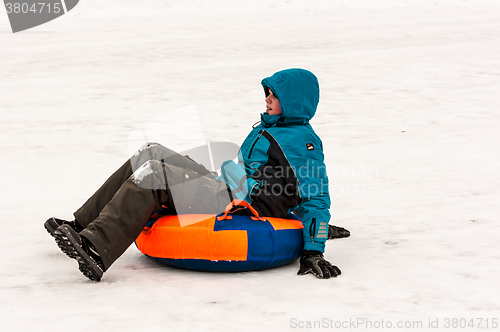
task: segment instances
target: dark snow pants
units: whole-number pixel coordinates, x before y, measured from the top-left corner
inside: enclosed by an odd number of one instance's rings
[[[85,228],[80,234],[92,243],[103,260],[105,271],[135,241],[152,215],[164,205],[175,214],[194,213],[221,213],[231,201],[227,185],[222,181],[216,180],[214,175],[201,165],[192,160],[156,143],[148,143],[118,169],[87,201],[81,208],[74,213],[75,219]]]

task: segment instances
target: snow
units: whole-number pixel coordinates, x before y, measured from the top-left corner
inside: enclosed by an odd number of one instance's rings
[[[35,28],[12,35],[7,17],[0,12],[0,175],[0,209],[3,231],[0,278],[0,321],[2,331],[226,331],[274,331],[307,330],[306,322],[366,319],[376,322],[395,322],[421,321],[426,331],[430,321],[440,320],[437,330],[445,330],[445,318],[475,319],[476,326],[459,330],[485,330],[484,319],[500,319],[499,281],[500,150],[500,97],[500,2],[491,0],[464,1],[454,0],[369,0],[181,1],[84,0],[65,16]],[[321,89],[320,106],[312,124],[323,141],[332,191],[332,223],[350,229],[352,237],[328,242],[325,257],[342,269],[342,275],[332,280],[318,280],[311,275],[297,276],[298,263],[266,271],[245,273],[202,273],[166,267],[146,258],[132,245],[98,283],[89,281],[77,270],[77,264],[62,253],[42,226],[49,216],[68,218],[130,154],[130,137],[138,127],[158,117],[171,120],[164,138],[176,144],[195,145],[182,122],[187,115],[176,110],[195,107],[204,133],[195,140],[241,142],[265,107],[260,80],[279,70],[293,67],[307,68],[318,76]],[[365,324],[340,328],[345,331],[370,330]],[[332,329],[323,324],[315,330]]]
[[[140,186],[141,182],[143,181],[145,177],[153,173],[153,169],[152,164],[153,166],[153,161],[148,161],[142,165],[136,170],[135,170],[133,174],[132,181],[138,186]],[[164,189],[167,186],[163,186]]]

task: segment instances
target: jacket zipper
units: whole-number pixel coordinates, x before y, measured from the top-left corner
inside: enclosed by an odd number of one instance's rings
[[[313,246],[314,244],[314,238],[316,231],[316,218],[312,218],[312,220],[309,229],[311,239],[312,241]]]
[[[254,148],[257,142],[263,134],[264,132],[264,130],[261,130],[259,136],[257,138],[254,142],[250,150],[248,157],[249,160],[251,156]]]

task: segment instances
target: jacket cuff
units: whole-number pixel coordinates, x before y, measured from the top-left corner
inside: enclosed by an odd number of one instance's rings
[[[322,243],[315,241],[314,244],[310,240],[304,242],[304,250],[311,250],[318,251],[324,253],[325,249],[325,243]]]

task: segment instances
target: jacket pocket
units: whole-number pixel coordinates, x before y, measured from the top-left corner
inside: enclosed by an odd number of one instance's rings
[[[259,139],[261,138],[264,132],[264,130],[261,130],[258,137],[256,139],[252,145],[252,146],[249,152],[248,159],[250,159],[254,148]]]
[[[309,231],[312,243],[313,245],[314,243],[314,238],[316,234],[316,218],[312,218],[311,225],[310,223]]]

